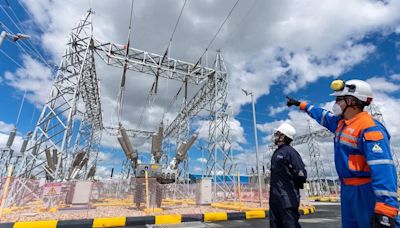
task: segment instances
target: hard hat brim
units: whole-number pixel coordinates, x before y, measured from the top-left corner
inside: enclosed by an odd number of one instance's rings
[[[335,92],[330,94],[330,96],[337,96],[335,97],[340,96],[344,96],[344,95],[343,91],[335,91]]]

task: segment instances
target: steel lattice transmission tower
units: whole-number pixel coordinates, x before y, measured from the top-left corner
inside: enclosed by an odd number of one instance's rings
[[[44,175],[51,180],[62,180],[71,176],[73,171],[77,177],[81,169],[87,170],[88,163],[95,164],[93,153],[97,153],[97,147],[101,139],[102,121],[102,116],[97,76],[94,61],[94,42],[92,34],[91,14],[90,10],[82,21],[73,29],[69,39],[68,46],[64,54],[48,98],[43,108],[34,130],[26,152],[24,154],[23,161],[18,168],[17,175],[29,178],[32,177],[39,177]],[[75,167],[71,166],[70,162],[74,162]]]

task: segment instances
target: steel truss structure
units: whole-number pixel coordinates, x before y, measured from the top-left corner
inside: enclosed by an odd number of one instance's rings
[[[125,67],[130,70],[155,76],[178,81],[188,84],[195,84],[201,87],[195,95],[188,101],[185,96],[184,104],[176,117],[164,131],[165,138],[174,138],[180,141],[188,139],[188,132],[190,120],[202,110],[209,110],[209,133],[207,174],[214,176],[220,174],[230,176],[232,169],[230,131],[228,122],[230,117],[226,109],[228,75],[221,53],[217,52],[214,68],[207,67],[170,58],[166,56],[151,53],[133,48],[129,48],[129,56],[126,50],[127,46],[99,40],[93,37],[92,11],[88,11],[86,15],[72,31],[63,57],[48,98],[43,108],[23,157],[23,161],[17,168],[17,177],[35,178],[46,177],[50,180],[60,181],[74,178],[85,179],[93,176],[93,166],[95,170],[102,131],[106,128],[102,124],[102,113],[99,89],[99,82],[96,72],[95,55],[100,57],[106,64],[121,68]],[[216,190],[222,191],[226,197],[230,192],[228,184],[224,180],[215,184]],[[131,136],[143,135],[150,136],[153,132],[131,129]],[[114,130],[112,126],[108,130]]]

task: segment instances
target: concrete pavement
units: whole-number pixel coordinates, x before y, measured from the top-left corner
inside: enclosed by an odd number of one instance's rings
[[[300,219],[301,226],[304,228],[312,228],[316,227],[323,228],[341,228],[340,213],[340,204],[336,203],[319,203],[316,205],[316,210],[314,214],[302,215]],[[185,223],[174,225],[157,225],[137,226],[131,227],[134,228],[144,227],[151,228],[179,228],[183,227],[188,228],[198,228],[219,227],[240,228],[245,227],[264,228],[269,227],[269,222],[268,218],[266,219],[240,220],[209,223],[197,222]]]

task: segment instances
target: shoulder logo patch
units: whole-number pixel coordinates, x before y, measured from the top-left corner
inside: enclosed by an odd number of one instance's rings
[[[377,144],[379,143],[375,143],[372,149],[373,152],[378,153],[382,153],[383,152],[382,148]]]

